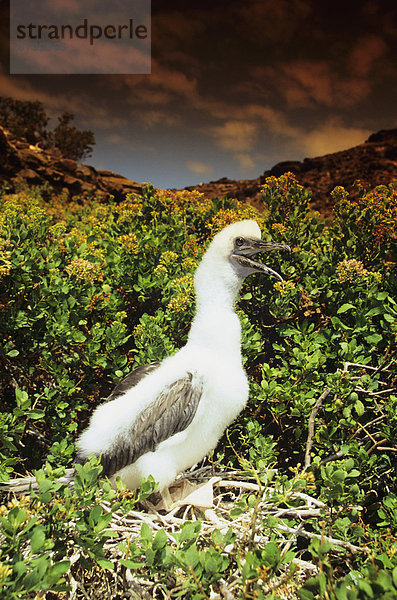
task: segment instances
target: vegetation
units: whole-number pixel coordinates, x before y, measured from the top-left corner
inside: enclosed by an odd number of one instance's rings
[[[41,189],[3,190],[0,199],[0,476],[3,481],[33,472],[39,485],[24,497],[4,493],[0,514],[0,582],[3,598],[84,598],[87,583],[90,597],[126,598],[128,593],[143,598],[287,598],[339,600],[394,599],[397,595],[397,506],[396,281],[396,265],[392,250],[396,239],[397,183],[367,191],[359,184],[353,197],[340,187],[334,189],[335,217],[329,224],[309,211],[309,194],[290,174],[268,179],[263,188],[264,213],[230,199],[210,201],[197,192],[157,191],[147,184],[141,196],[130,194],[120,205],[96,199],[67,203],[62,196],[43,201]],[[73,462],[75,436],[85,427],[90,413],[116,382],[133,368],[171,353],[184,343],[194,310],[193,273],[210,236],[228,223],[245,218],[257,218],[266,237],[291,245],[292,255],[274,267],[286,277],[283,283],[253,275],[243,286],[237,310],[242,322],[244,359],[251,383],[250,405],[231,427],[207,465],[222,475],[215,525],[207,525],[215,513],[191,509],[188,519],[183,509],[169,518],[140,510],[156,484],[149,479],[137,493],[111,489],[95,459],[78,468],[72,488],[59,479]]]
[[[78,130],[75,126],[70,124],[74,117],[74,113],[64,112],[58,119],[58,124],[52,132],[47,129],[49,119],[45,111],[43,103],[39,101],[26,101],[0,96],[0,125],[9,131],[13,138],[25,140],[32,145],[38,144],[42,147],[56,152],[63,157],[79,161],[89,157],[92,153],[95,137],[93,132],[89,130]]]

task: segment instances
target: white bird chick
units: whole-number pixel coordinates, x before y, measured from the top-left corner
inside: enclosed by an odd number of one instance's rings
[[[100,457],[104,474],[114,480],[118,475],[127,487],[133,489],[139,487],[142,479],[152,475],[159,485],[163,498],[169,500],[168,487],[179,473],[198,462],[214,449],[225,430],[243,409],[248,399],[248,380],[242,365],[240,321],[232,308],[244,278],[251,273],[262,272],[283,280],[279,274],[253,258],[257,253],[273,250],[290,250],[288,246],[261,240],[261,231],[256,221],[248,220],[229,225],[214,237],[195,273],[196,311],[186,345],[174,355],[158,362],[138,368],[119,383],[106,402],[95,410],[88,428],[79,438],[77,461],[84,462],[92,453]]]

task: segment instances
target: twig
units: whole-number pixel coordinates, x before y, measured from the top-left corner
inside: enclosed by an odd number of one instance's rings
[[[293,508],[284,509],[274,512],[269,510],[268,513],[277,518],[293,518],[297,519],[305,517],[313,517],[320,516],[320,509],[307,509],[308,507],[300,508],[292,509]]]
[[[367,451],[368,456],[375,450],[380,446],[389,440],[386,439],[388,438],[384,438],[380,440],[379,441],[374,443],[372,447]]]
[[[375,367],[369,365],[359,364],[361,363],[344,362],[343,372],[348,372],[348,370],[350,366],[355,367],[359,367],[364,369],[368,369],[372,370],[376,372],[381,372],[379,371],[388,372],[389,370],[390,369]]]
[[[295,564],[299,567],[306,570],[311,571],[318,571],[318,567],[315,565],[306,561],[297,558],[293,558],[291,562]]]
[[[308,429],[308,433],[306,445],[305,460],[305,470],[309,467],[311,463],[311,459],[310,454],[313,443],[314,429],[314,425],[315,419],[323,402],[330,392],[329,388],[326,388],[316,402],[312,410],[311,414],[309,418]]]
[[[376,396],[374,397],[379,396],[392,392],[397,391],[397,389],[395,388],[391,388],[384,390],[383,390],[376,392],[366,390],[358,386],[354,389],[371,397]]]
[[[384,419],[386,415],[382,414],[382,415],[367,423],[365,425],[361,425],[356,431],[353,436],[353,439],[356,438],[359,433],[366,428],[367,428],[375,424]]]
[[[297,528],[295,529],[287,526],[280,523],[275,525],[275,529],[276,528],[287,533],[291,533],[295,535],[305,537],[311,539],[316,538],[323,541],[326,541],[336,546],[340,546],[345,548],[349,550],[355,554],[360,552],[369,553],[369,549],[366,547],[359,547],[352,544],[348,542],[332,538],[331,537],[306,531],[306,530]],[[262,538],[259,539],[262,541]]]
[[[335,460],[338,460],[346,456],[346,453],[343,451],[339,450],[339,451],[332,455],[324,459],[320,462],[318,466],[320,466],[326,464]]]
[[[325,503],[302,492],[297,492],[295,491],[291,493],[291,497],[298,498],[305,500],[308,502],[309,506],[312,504],[321,508],[325,509],[329,508],[328,507]]]
[[[235,598],[228,588],[225,580],[224,579],[220,579],[219,581],[219,585],[220,591],[223,596],[225,599],[226,600],[235,600]]]

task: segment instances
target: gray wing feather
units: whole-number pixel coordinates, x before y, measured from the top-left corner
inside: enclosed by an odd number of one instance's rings
[[[149,452],[155,451],[159,444],[176,434],[185,430],[193,420],[203,391],[203,380],[193,381],[192,373],[188,373],[185,377],[178,380],[165,388],[151,404],[140,413],[135,421],[126,433],[119,437],[112,449],[102,454],[101,459],[104,475],[109,477],[126,466],[133,463],[140,457]]]
[[[143,365],[137,368],[130,373],[121,380],[116,386],[107,399],[108,401],[113,400],[122,395],[134,387],[143,379],[148,375],[154,371],[160,366],[161,362],[160,361],[156,361],[147,365]]]

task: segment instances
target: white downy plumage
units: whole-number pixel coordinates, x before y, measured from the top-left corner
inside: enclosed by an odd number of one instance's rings
[[[105,474],[115,479],[118,475],[127,487],[133,489],[139,486],[142,478],[152,475],[159,484],[160,491],[165,494],[179,473],[202,459],[215,447],[228,425],[236,418],[248,400],[248,380],[242,365],[240,323],[233,306],[244,278],[251,273],[263,272],[282,279],[276,272],[252,258],[256,253],[276,249],[289,250],[288,246],[262,241],[260,229],[256,222],[248,220],[229,225],[215,236],[195,273],[196,312],[186,345],[173,356],[149,367],[128,386],[127,378],[120,394],[97,408],[93,415],[89,427],[78,440],[78,461],[82,462],[92,454],[101,456]]]

